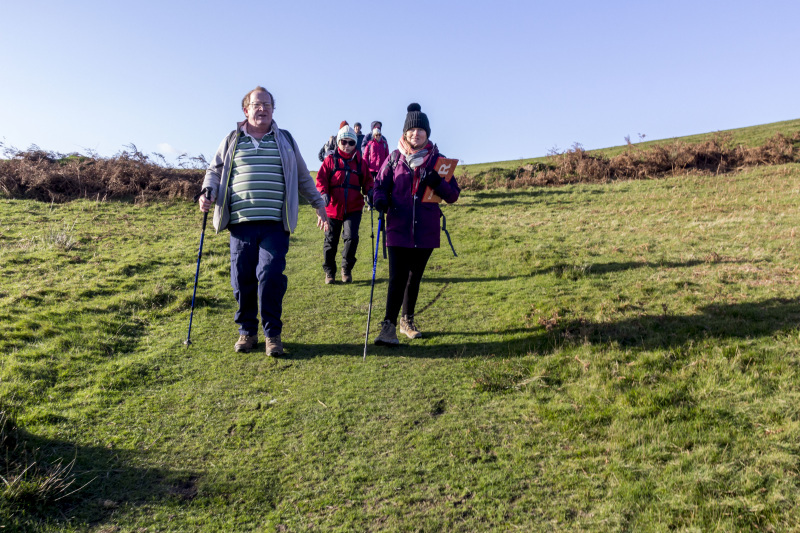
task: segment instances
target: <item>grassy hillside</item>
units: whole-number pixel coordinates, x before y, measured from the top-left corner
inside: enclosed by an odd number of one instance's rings
[[[800,119],[791,120],[761,125],[682,137],[640,142],[632,141],[637,147],[645,149],[652,146],[661,145],[674,142],[679,140],[690,143],[700,143],[720,133],[730,135],[732,142],[751,147],[759,146],[777,133],[788,135],[800,130]],[[466,171],[474,175],[492,169],[515,169],[523,165],[545,161],[547,157],[543,157],[466,165],[462,165],[458,167],[457,173],[462,173]],[[626,144],[602,149],[589,151],[590,154],[603,154],[607,157],[612,157],[621,153],[626,149]]]
[[[312,210],[304,205],[289,257],[284,337],[290,357],[269,360],[262,353],[236,354],[226,235],[207,235],[190,348],[184,346],[201,220],[195,205],[182,201],[136,205],[82,200],[61,205],[0,200],[0,407],[19,424],[15,445],[44,465],[75,463],[60,479],[83,489],[60,500],[37,492],[34,474],[5,475],[0,490],[0,520],[9,530],[122,532],[135,531],[717,531],[792,530],[800,520],[800,420],[798,384],[800,348],[796,193],[800,187],[799,163],[714,177],[700,176],[528,190],[472,192],[445,209],[459,258],[444,248],[434,253],[419,295],[418,321],[426,337],[394,349],[370,346],[366,362],[361,361],[371,272],[369,218],[365,216],[353,286],[324,286],[321,265],[322,236],[314,227]],[[372,338],[385,306],[387,263],[379,260]]]

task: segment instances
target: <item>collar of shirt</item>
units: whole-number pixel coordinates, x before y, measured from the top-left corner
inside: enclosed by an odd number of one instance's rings
[[[245,123],[242,127],[242,131],[244,134],[252,139],[256,145],[260,143],[260,141],[257,141],[255,137],[249,133],[249,132],[247,128],[248,124],[246,121]],[[265,136],[269,135],[274,134],[274,127],[270,127],[272,128],[266,133],[263,135]]]

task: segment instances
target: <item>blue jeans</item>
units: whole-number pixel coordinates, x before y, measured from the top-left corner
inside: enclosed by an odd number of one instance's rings
[[[284,274],[289,243],[289,233],[285,231],[281,222],[247,222],[230,225],[231,275],[231,283],[238,306],[234,321],[239,325],[239,334],[256,335],[258,328],[258,311],[260,305],[263,330],[265,337],[275,337],[282,332],[282,301],[287,289],[287,278]]]

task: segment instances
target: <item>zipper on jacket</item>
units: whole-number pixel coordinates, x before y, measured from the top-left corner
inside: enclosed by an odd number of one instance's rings
[[[420,176],[418,179],[416,170],[411,168],[412,172],[412,188],[413,192],[412,199],[412,239],[414,243],[415,249],[417,246],[415,234],[416,222],[416,204],[417,196],[419,192],[419,188],[422,182],[421,169],[419,172]]]

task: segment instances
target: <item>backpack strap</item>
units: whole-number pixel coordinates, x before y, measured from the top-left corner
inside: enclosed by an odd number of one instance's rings
[[[345,215],[347,214],[348,198],[348,193],[350,189],[361,190],[361,186],[352,184],[351,179],[352,174],[357,174],[359,170],[353,170],[350,166],[350,161],[357,161],[357,157],[356,153],[347,163],[339,154],[336,150],[333,154],[334,160],[334,165],[333,174],[339,171],[343,171],[345,174],[345,182],[341,185],[330,185],[329,189],[338,188],[344,188],[344,207]],[[342,162],[342,167],[339,166],[340,159]]]
[[[293,150],[297,146],[294,140],[292,135],[288,130],[282,129],[279,128],[282,134],[283,134],[288,137],[293,147]]]
[[[396,150],[392,152],[392,153],[389,160],[389,165],[393,172],[395,170],[400,154],[399,150]]]
[[[394,150],[391,154],[388,161],[388,165],[391,170],[392,180],[394,176],[394,173],[400,154],[399,150]],[[387,258],[386,229],[386,225],[382,224],[382,230],[384,235],[383,244],[383,256],[385,260]]]
[[[344,163],[345,160],[336,152],[334,152],[334,167],[333,172],[335,173],[341,171],[345,172],[345,185],[331,185],[330,188],[346,188],[360,190],[362,186],[352,184],[350,178],[351,174],[357,174],[359,170],[353,170],[350,165]],[[339,161],[341,161],[343,166],[339,167]]]

